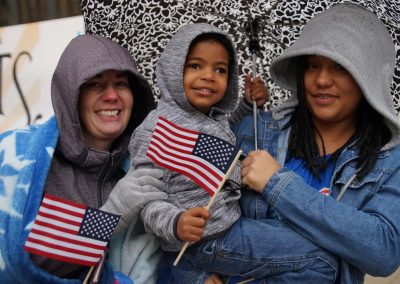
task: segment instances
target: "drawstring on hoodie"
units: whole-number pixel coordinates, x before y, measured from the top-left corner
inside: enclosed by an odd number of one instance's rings
[[[355,173],[345,184],[341,190],[339,194],[336,199],[338,201],[340,201],[343,196],[347,190],[350,185],[357,176],[357,173]]]
[[[340,201],[350,185],[354,180],[357,176],[357,175],[364,166],[366,162],[364,161],[360,168],[359,168],[354,175],[348,180],[340,191],[339,194],[336,199],[338,201]]]

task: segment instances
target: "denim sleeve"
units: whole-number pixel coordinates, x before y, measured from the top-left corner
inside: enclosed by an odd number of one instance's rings
[[[366,273],[376,276],[387,276],[394,272],[400,264],[400,191],[399,187],[400,173],[399,167],[386,178],[373,195],[368,193],[368,188],[357,188],[369,197],[356,206],[349,196],[340,202],[331,197],[322,195],[306,184],[300,176],[285,168],[281,168],[272,177],[264,189],[263,195],[267,200],[288,222],[296,231],[324,249],[340,257],[347,262],[355,266]],[[356,192],[353,194],[358,196],[363,193]]]

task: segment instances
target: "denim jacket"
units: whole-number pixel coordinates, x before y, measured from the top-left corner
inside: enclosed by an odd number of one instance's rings
[[[262,193],[271,207],[279,213],[297,232],[306,237],[324,249],[336,255],[341,259],[340,270],[340,283],[363,283],[366,273],[375,276],[388,276],[396,270],[400,263],[400,145],[381,152],[375,166],[361,181],[354,178],[357,170],[356,161],[359,153],[350,144],[340,154],[336,163],[331,183],[331,196],[320,195],[316,190],[307,185],[299,175],[284,167],[278,170],[271,178]],[[268,151],[280,164],[284,165],[288,148],[288,140],[290,128],[282,129],[291,116],[287,115],[275,120],[271,112],[259,112],[257,125],[258,149]],[[254,140],[253,119],[249,116],[233,127],[237,140],[237,144],[245,154],[254,149]],[[339,194],[343,196],[337,201]]]

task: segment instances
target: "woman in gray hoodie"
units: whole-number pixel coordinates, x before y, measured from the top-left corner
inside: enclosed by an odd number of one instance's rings
[[[44,123],[10,131],[0,134],[0,193],[1,197],[0,224],[0,283],[81,283],[88,271],[88,267],[65,262],[42,256],[27,253],[23,248],[45,192],[59,197],[95,208],[101,207],[107,199],[117,181],[124,176],[129,157],[127,154],[131,133],[143,120],[154,105],[152,92],[146,80],[138,73],[135,62],[127,50],[109,39],[94,35],[83,35],[72,39],[61,56],[53,75],[51,89],[51,97],[55,116]],[[142,279],[154,279],[155,272],[154,259],[160,258],[157,252],[158,245],[149,249],[152,237],[144,234],[144,239],[136,236],[137,250],[149,257],[142,262],[152,265],[142,265]],[[110,262],[106,261],[101,278],[101,283],[112,283],[116,275],[111,267]],[[138,188],[147,183],[139,171],[139,175],[132,179]],[[147,192],[151,193],[151,186],[143,186]],[[160,198],[160,194],[155,194],[155,198]]]

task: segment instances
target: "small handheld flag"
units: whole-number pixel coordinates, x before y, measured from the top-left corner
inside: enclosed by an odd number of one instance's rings
[[[181,127],[160,116],[154,130],[147,153],[148,156],[157,164],[168,169],[178,172],[189,177],[211,195],[215,195],[214,194],[223,180],[229,168],[233,162],[239,150],[233,145],[219,138]]]
[[[160,116],[154,130],[147,153],[147,155],[157,164],[168,169],[178,172],[187,176],[209,193],[212,197],[206,208],[210,209],[218,193],[233,169],[240,156],[242,151],[222,139],[195,131],[186,129],[179,126]],[[174,266],[176,266],[190,243],[186,242],[174,262]]]
[[[66,262],[89,266],[94,266],[101,258],[106,247],[119,220],[120,216],[89,207],[47,194],[45,194],[32,228],[29,234],[24,248],[27,252]]]

